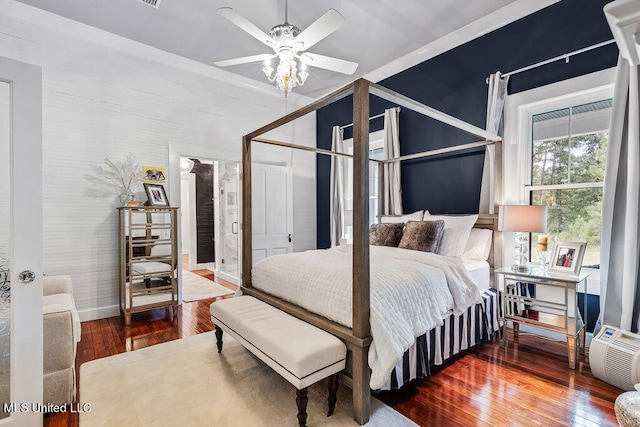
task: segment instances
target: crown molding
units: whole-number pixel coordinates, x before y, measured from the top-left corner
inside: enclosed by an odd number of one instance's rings
[[[364,78],[373,82],[378,82],[452,49],[504,26],[556,3],[561,0],[539,0],[535,1],[525,0],[517,0],[465,26],[403,56],[363,76]]]

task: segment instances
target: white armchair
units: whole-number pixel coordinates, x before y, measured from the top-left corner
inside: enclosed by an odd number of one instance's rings
[[[43,379],[44,391],[44,403],[59,405],[74,403],[76,396],[76,384],[75,361],[77,345],[81,338],[81,328],[79,318],[72,295],[72,284],[70,276],[62,275],[58,276],[44,276],[43,297],[44,375]]]

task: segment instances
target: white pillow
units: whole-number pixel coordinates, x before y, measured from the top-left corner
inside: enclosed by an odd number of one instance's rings
[[[489,258],[492,240],[493,231],[489,229],[484,229],[472,228],[463,253],[461,257],[465,260],[476,260],[485,261]]]
[[[441,220],[445,221],[445,226],[443,236],[438,253],[444,256],[460,256],[463,254],[470,232],[479,215],[454,216],[446,215],[436,215],[424,214],[424,221]]]
[[[381,216],[381,223],[405,223],[408,221],[422,221],[424,213],[420,210],[413,213],[405,215],[397,216]]]

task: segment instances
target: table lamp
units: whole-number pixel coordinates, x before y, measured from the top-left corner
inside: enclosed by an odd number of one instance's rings
[[[528,253],[528,233],[534,232],[543,233],[546,231],[547,214],[547,206],[517,205],[505,205],[500,207],[499,212],[498,227],[498,231],[516,232],[515,243],[515,256],[512,270],[517,271],[527,271]]]

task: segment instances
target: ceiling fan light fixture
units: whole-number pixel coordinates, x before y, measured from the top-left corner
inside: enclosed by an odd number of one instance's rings
[[[275,81],[280,89],[282,90],[286,98],[290,91],[297,86],[302,86],[308,75],[307,71],[303,69],[299,75],[297,71],[298,63],[294,56],[285,55],[280,57],[280,62],[277,68],[276,73],[273,78],[268,78],[271,82]]]
[[[323,15],[302,31],[297,27],[288,23],[287,3],[285,0],[285,22],[271,28],[269,35],[229,7],[218,8],[218,13],[266,45],[273,49],[274,54],[262,54],[214,62],[215,65],[223,67],[242,64],[258,61],[264,61],[262,70],[269,82],[274,83],[284,92],[285,98],[294,87],[304,85],[310,74],[307,70],[307,66],[317,67],[350,75],[354,73],[359,64],[352,62],[307,52],[303,52],[317,43],[344,25],[346,21],[342,15],[334,9],[330,9]],[[275,69],[270,60],[276,57],[280,60]]]
[[[271,61],[269,60],[265,60],[264,63],[262,70],[269,81],[273,81],[271,78],[271,77],[273,73],[274,69],[271,64]]]
[[[303,63],[301,63],[300,70],[301,70],[298,75],[300,79],[301,82],[300,85],[303,86],[306,80],[309,75],[306,65]]]

